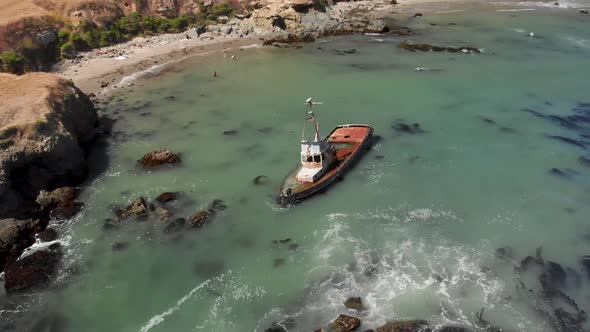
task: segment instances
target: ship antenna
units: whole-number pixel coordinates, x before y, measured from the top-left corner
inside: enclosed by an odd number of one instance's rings
[[[315,116],[314,112],[313,111],[313,105],[320,105],[324,103],[320,102],[317,102],[313,101],[312,97],[310,97],[304,102],[307,106],[307,115],[305,121],[308,121],[312,122],[314,123],[315,135],[315,141],[319,141],[321,140],[319,132],[319,122]],[[305,123],[304,121],[304,126],[302,136],[302,142],[305,138]]]

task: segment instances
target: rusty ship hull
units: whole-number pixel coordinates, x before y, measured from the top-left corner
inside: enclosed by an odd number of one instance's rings
[[[330,185],[343,176],[351,167],[357,161],[361,158],[365,151],[369,149],[373,132],[373,128],[369,125],[355,124],[339,125],[329,133],[327,139],[334,148],[336,152],[337,161],[336,166],[325,174],[317,181],[313,183],[302,183],[297,180],[296,176],[301,166],[292,171],[284,180],[281,186],[279,194],[277,198],[277,203],[283,206],[296,203],[324,190]]]

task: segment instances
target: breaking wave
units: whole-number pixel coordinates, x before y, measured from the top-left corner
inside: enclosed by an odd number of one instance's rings
[[[166,66],[170,64],[175,61],[170,61],[163,64],[154,65],[147,69],[133,73],[133,74],[126,76],[122,78],[118,85],[121,86],[126,86],[131,83],[138,79],[143,78],[147,78],[159,75],[166,67]]]
[[[526,331],[542,331],[541,327],[535,325],[509,301],[514,284],[485,267],[493,263],[487,243],[481,243],[479,247],[473,248],[438,238],[435,242],[410,236],[408,227],[401,226],[383,231],[370,241],[360,239],[355,233],[359,231],[355,226],[354,219],[359,217],[388,218],[396,221],[429,219],[435,216],[453,216],[452,212],[429,209],[411,209],[394,218],[395,213],[391,210],[348,214],[336,212],[325,216],[330,222],[328,227],[313,234],[319,240],[313,251],[317,252],[309,274],[312,281],[295,308],[273,308],[259,323],[259,327],[268,327],[271,322],[295,322],[290,331],[307,331],[326,326],[340,314],[348,314],[361,318],[364,329],[377,327],[393,319],[425,319],[437,326],[448,324],[476,327],[474,314],[483,308],[503,317],[507,326],[517,326]],[[360,296],[367,310],[360,312],[346,308],[343,304],[347,298]]]
[[[185,301],[186,301],[190,298],[198,291],[202,289],[208,285],[212,280],[208,279],[194,288],[188,293],[178,300],[175,305],[169,308],[165,311],[159,314],[152,317],[140,330],[140,332],[146,332],[163,322],[167,316],[169,316],[179,309]]]
[[[551,1],[525,1],[517,2],[519,1],[513,2],[498,2],[495,4],[502,5],[514,6],[533,7],[540,7],[561,9],[580,8],[588,7],[588,3],[581,0],[560,0],[556,6],[555,3],[557,2]],[[500,10],[503,11],[517,11],[515,10]],[[529,7],[528,10],[532,10]]]

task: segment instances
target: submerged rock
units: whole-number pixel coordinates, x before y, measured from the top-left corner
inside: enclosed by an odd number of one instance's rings
[[[168,224],[163,230],[164,233],[172,233],[177,232],[183,229],[186,223],[186,219],[182,218],[177,218]]]
[[[408,124],[402,122],[400,123],[396,123],[392,125],[392,128],[396,131],[401,133],[416,134],[425,133],[425,132],[418,123]]]
[[[388,322],[382,326],[377,328],[375,332],[426,332],[431,330],[427,321],[421,320],[401,320],[399,321]]]
[[[72,187],[62,187],[49,192],[41,190],[36,200],[37,204],[41,206],[42,211],[49,214],[52,219],[64,219],[72,217],[79,211],[81,204],[75,202],[77,195],[77,189]]]
[[[292,242],[292,239],[290,238],[284,238],[286,239],[276,240],[272,240],[272,243],[275,244],[286,244]]]
[[[590,167],[590,158],[584,156],[580,156],[578,159],[578,162],[582,165],[589,167]]]
[[[330,324],[330,328],[336,332],[347,332],[356,330],[361,325],[361,321],[358,318],[351,316],[340,314],[336,320]]]
[[[398,45],[399,48],[413,52],[419,51],[422,52],[441,52],[445,51],[453,53],[483,53],[480,49],[472,47],[460,47],[442,46],[438,46],[420,43],[421,44],[416,44],[408,42],[409,41],[404,41]]]
[[[125,250],[129,247],[129,243],[127,242],[115,242],[111,247],[112,251],[116,252],[120,251],[124,251]]]
[[[165,203],[176,200],[178,196],[178,194],[174,192],[164,192],[157,197],[156,200],[157,201],[161,203]]]
[[[583,144],[585,143],[572,138],[556,135],[548,135],[548,137],[562,142],[568,144],[583,148],[585,148],[586,144]]]
[[[43,242],[48,242],[56,240],[58,237],[58,232],[53,228],[46,228],[45,230],[39,233],[38,234],[38,238]]]
[[[333,54],[338,55],[347,55],[354,54],[358,53],[356,49],[346,49],[344,50],[335,50],[334,49]]]
[[[590,281],[590,255],[584,255],[580,261],[580,265],[581,264],[583,269],[586,274],[587,277]]]
[[[118,220],[123,220],[127,219],[131,217],[139,218],[144,219],[142,218],[147,218],[148,214],[148,206],[146,202],[143,197],[138,197],[133,203],[126,207],[125,211],[120,211],[120,210],[116,212],[118,216]]]
[[[350,297],[344,302],[344,306],[350,309],[355,309],[353,310],[361,311],[365,309],[363,305],[361,297]]]
[[[565,179],[568,179],[575,175],[577,175],[577,172],[573,170],[569,169],[563,169],[553,168],[551,169],[550,169],[549,173],[556,176],[561,177]]]
[[[567,276],[565,271],[560,264],[551,261],[547,261],[545,265],[545,273],[547,277],[547,281],[551,284],[553,288],[564,288],[566,285],[566,278]]]
[[[138,162],[141,167],[146,168],[154,168],[166,164],[173,164],[180,163],[181,159],[179,155],[170,151],[166,149],[159,149],[161,150],[156,150],[148,153],[143,156]]]
[[[0,272],[6,260],[9,256],[18,256],[20,252],[35,242],[34,237],[34,233],[41,231],[44,223],[40,220],[32,219],[21,220],[15,219],[0,219]]]
[[[197,212],[191,216],[190,217],[188,221],[190,226],[194,228],[200,228],[207,224],[210,221],[214,214],[214,211],[211,209],[207,210],[201,210]]]
[[[269,180],[270,179],[266,176],[264,175],[260,175],[256,177],[255,177],[253,181],[253,182],[255,185],[259,185],[266,184]]]
[[[513,250],[511,247],[507,246],[508,247],[504,247],[496,249],[495,256],[500,259],[512,259],[513,255]]]
[[[466,327],[450,325],[447,325],[442,327],[437,331],[440,332],[474,332],[473,330]]]
[[[238,130],[232,129],[234,130],[229,130],[223,131],[223,135],[228,136],[234,136],[238,134]]]
[[[58,246],[53,246],[46,250],[41,250],[28,254],[22,257],[9,260],[5,266],[5,288],[7,292],[15,292],[28,290],[41,287],[47,286],[52,279],[63,254]]]
[[[214,211],[222,211],[226,209],[227,207],[227,206],[223,200],[219,199],[214,199],[210,206]]]
[[[495,125],[496,123],[497,122],[492,119],[484,117],[482,117],[482,121],[487,124],[490,124]]]
[[[276,258],[278,259],[274,259],[273,264],[273,265],[275,268],[283,265],[287,262],[286,261],[284,258]]]

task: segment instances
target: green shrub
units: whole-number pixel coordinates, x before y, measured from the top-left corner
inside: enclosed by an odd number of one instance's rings
[[[189,26],[190,22],[190,18],[186,16],[181,16],[177,18],[175,18],[170,20],[170,24],[173,31],[176,32],[180,32],[184,30]]]
[[[58,34],[58,43],[60,46],[65,44],[70,41],[70,32],[62,30],[60,30]]]
[[[212,5],[206,5],[201,1],[197,2],[199,10],[200,16],[209,20],[216,20],[220,16],[228,16],[233,13],[233,9],[229,0],[225,0],[224,2],[216,3]]]
[[[70,38],[69,40],[72,46],[77,50],[85,50],[89,48],[90,47],[82,37],[81,35],[75,32],[74,32],[70,34]]]
[[[16,74],[24,72],[25,58],[21,54],[11,51],[5,51],[0,54],[0,61],[4,70],[8,72],[14,73]]]
[[[158,19],[157,22],[157,32],[162,33],[167,33],[171,31],[171,24],[169,20],[163,19]]]
[[[214,4],[211,8],[211,14],[218,16],[228,16],[232,14],[233,13],[233,9],[230,4],[230,2],[226,0],[226,1],[219,3]]]
[[[100,38],[98,44],[101,47],[109,46],[117,43],[121,40],[121,36],[118,30],[109,30],[107,31],[101,31],[100,34]]]
[[[98,47],[104,47],[129,40],[139,35],[152,35],[158,33],[181,32],[197,21],[194,17],[182,16],[170,19],[152,16],[143,16],[135,12],[127,16],[119,19],[108,26],[104,27],[98,27],[94,23],[87,21],[81,22],[76,31],[69,33],[69,42],[75,50],[86,50]],[[67,41],[66,34],[65,30],[62,37]],[[60,39],[63,33],[60,32]]]
[[[34,128],[36,132],[40,132],[47,128],[47,122],[44,121],[40,119],[38,120],[36,120],[34,124]]]
[[[0,133],[0,139],[5,139],[10,138],[17,134],[18,132],[18,127],[14,126],[12,126],[2,130]]]
[[[82,32],[87,32],[89,31],[98,29],[98,26],[93,22],[89,20],[83,20],[79,23],[78,28],[78,30]]]
[[[60,47],[60,55],[64,58],[65,58],[69,57],[75,53],[75,49],[73,45],[71,43],[67,42]]]
[[[158,30],[158,24],[159,26],[158,18],[154,17],[148,16],[143,18],[141,25],[144,34],[145,33],[156,33]]]
[[[0,149],[5,149],[13,145],[14,143],[14,141],[12,139],[8,138],[4,139],[0,139]]]
[[[98,30],[91,30],[84,32],[81,36],[84,41],[88,47],[90,49],[99,47],[100,40],[101,38],[101,30],[96,29]]]

